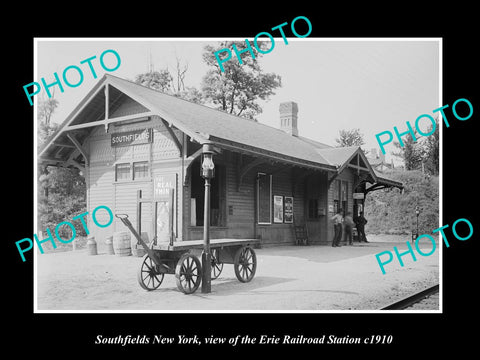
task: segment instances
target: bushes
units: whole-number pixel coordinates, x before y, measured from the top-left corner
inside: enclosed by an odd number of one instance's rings
[[[53,232],[58,224],[64,221],[70,222],[74,225],[77,236],[86,236],[85,231],[80,221],[72,221],[73,217],[86,211],[85,190],[85,180],[76,169],[56,168],[49,168],[48,172],[45,172],[39,176],[38,199],[38,222],[39,230],[44,231],[48,228]],[[66,225],[59,228],[59,235],[64,239],[68,239],[72,237],[72,232],[69,226]]]
[[[368,221],[366,227],[366,231],[373,234],[411,234],[412,230],[416,231],[416,222],[415,207],[419,205],[420,213],[418,219],[419,234],[426,233],[430,234],[432,230],[439,227],[439,184],[437,176],[426,176],[420,171],[411,171],[393,170],[385,174],[386,177],[402,182],[404,186],[404,193],[402,194],[399,189],[393,189],[387,192],[379,190],[371,192],[366,196],[365,205],[365,216]]]

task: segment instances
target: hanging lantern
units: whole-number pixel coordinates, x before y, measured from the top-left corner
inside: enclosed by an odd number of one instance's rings
[[[204,178],[209,179],[213,178],[215,175],[215,166],[213,160],[213,146],[209,144],[203,144],[203,149],[201,167],[200,171],[201,173],[200,175]]]

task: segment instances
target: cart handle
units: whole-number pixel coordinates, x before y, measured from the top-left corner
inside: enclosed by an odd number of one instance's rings
[[[122,213],[120,214],[115,214],[116,217],[120,219],[128,219],[128,214],[124,214]]]

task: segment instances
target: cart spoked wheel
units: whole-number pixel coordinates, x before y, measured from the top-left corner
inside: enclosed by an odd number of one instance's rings
[[[245,283],[251,281],[255,275],[257,263],[256,260],[256,255],[253,249],[248,246],[244,246],[237,251],[235,255],[234,262],[234,266],[235,274],[238,280]]]
[[[196,291],[199,286],[201,282],[202,274],[202,270],[200,260],[196,256],[187,253],[182,255],[177,263],[175,271],[176,283],[179,290],[186,294],[190,294]]]
[[[157,289],[161,284],[164,278],[164,274],[158,272],[155,262],[147,255],[145,255],[142,264],[137,273],[137,279],[141,287],[146,290],[151,291]]]
[[[211,254],[211,280],[217,279],[221,273],[223,269],[223,265],[224,264],[219,261],[219,250],[217,249],[212,249]]]

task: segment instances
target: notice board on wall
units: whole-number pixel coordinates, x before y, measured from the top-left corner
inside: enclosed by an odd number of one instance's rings
[[[284,199],[284,222],[287,223],[293,223],[293,197],[287,196],[285,196]]]
[[[155,176],[153,182],[154,190],[153,192],[156,205],[155,211],[156,231],[157,241],[162,242],[169,242],[174,235],[174,225],[176,222],[175,212],[176,206],[175,202],[177,186],[177,173],[171,173],[169,174],[163,174]]]

